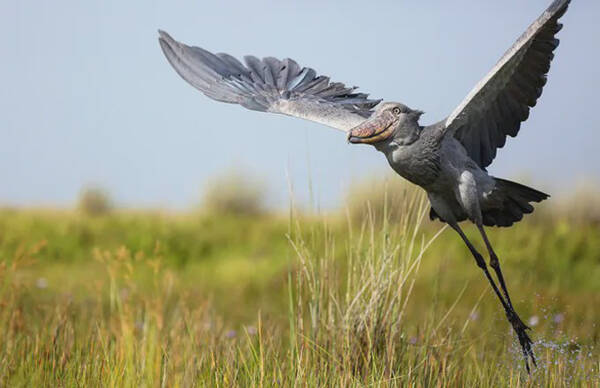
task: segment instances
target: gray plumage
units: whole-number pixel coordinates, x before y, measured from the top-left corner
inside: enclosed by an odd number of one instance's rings
[[[554,37],[563,26],[557,20],[566,12],[568,1],[563,0],[554,2],[525,32],[505,54],[489,73],[476,86],[445,122],[447,128],[463,145],[471,158],[481,167],[487,167],[496,155],[496,149],[504,146],[507,136],[516,137],[520,128],[520,123],[528,119],[530,107],[534,107],[547,80],[546,75],[549,71],[554,49],[558,46],[559,40]]]
[[[166,57],[177,72],[188,82],[209,97],[222,102],[236,103],[253,110],[283,114],[313,121],[347,132],[349,142],[371,144],[385,155],[391,167],[401,176],[425,189],[431,204],[430,217],[447,223],[461,236],[498,297],[520,342],[529,372],[529,359],[536,364],[526,326],[514,310],[502,273],[499,261],[485,233],[484,226],[509,226],[534,210],[531,204],[547,199],[548,195],[520,184],[490,176],[485,169],[495,158],[497,150],[505,145],[507,136],[515,136],[542,92],[558,40],[555,36],[563,26],[557,21],[566,11],[570,0],[556,0],[525,32],[447,118],[433,125],[421,126],[419,120],[422,112],[400,103],[369,99],[367,94],[356,92],[357,88],[330,81],[328,77],[318,76],[315,70],[300,66],[291,59],[245,57],[245,64],[226,54],[213,54],[203,49],[180,43],[161,30],[159,42]],[[469,219],[480,231],[490,257],[490,265],[495,272],[500,288],[493,279],[483,258],[463,233],[458,223]]]
[[[318,122],[328,126],[346,131],[359,124],[372,115],[372,109],[382,100],[370,100],[367,94],[354,92],[358,87],[346,87],[343,83],[331,82],[328,76],[317,76],[315,69],[300,66],[293,60],[288,58],[281,60],[271,57],[266,57],[261,60],[253,56],[244,56],[245,65],[230,55],[222,53],[213,54],[201,48],[189,46],[176,41],[164,31],[159,31],[160,36],[159,41],[165,55],[171,64],[181,77],[209,97],[217,101],[239,104],[251,110],[284,114]]]

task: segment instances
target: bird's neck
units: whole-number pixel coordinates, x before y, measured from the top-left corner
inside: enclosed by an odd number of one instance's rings
[[[416,122],[406,123],[401,127],[397,129],[396,133],[391,137],[389,141],[381,142],[383,143],[376,144],[376,148],[381,151],[387,154],[400,147],[410,146],[417,141],[420,137],[421,132],[423,128]]]
[[[417,121],[409,123],[402,127],[400,134],[396,138],[396,143],[401,146],[404,145],[409,145],[417,141],[420,137],[423,127],[420,126]]]

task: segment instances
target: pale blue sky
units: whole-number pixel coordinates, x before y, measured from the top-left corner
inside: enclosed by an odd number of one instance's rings
[[[264,178],[269,184],[272,204],[284,205],[288,199],[287,177],[288,173],[300,199],[307,199],[310,175],[317,203],[327,208],[338,204],[345,187],[364,176],[382,176],[390,171],[383,156],[368,147],[348,145],[342,133],[309,122],[245,110],[240,107],[211,101],[181,80],[165,61],[157,43],[157,28],[165,29],[177,39],[212,50],[244,55],[290,57],[338,81],[358,86],[376,98],[401,101],[412,107],[426,111],[421,123],[430,123],[446,117],[551,0],[453,1],[352,1],[336,2],[314,1],[47,1],[3,0],[0,4],[0,44],[2,48],[0,79],[0,203],[16,205],[66,205],[73,202],[83,184],[98,184],[107,188],[119,203],[128,206],[157,206],[181,208],[197,202],[206,179],[236,165]],[[510,139],[489,170],[496,176],[510,177],[528,174],[541,190],[555,193],[582,179],[600,180],[599,59],[600,1],[575,0],[563,20],[565,26],[544,94],[516,139]]]

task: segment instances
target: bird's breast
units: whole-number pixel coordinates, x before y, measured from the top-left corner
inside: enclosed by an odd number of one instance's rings
[[[426,189],[437,180],[441,172],[439,152],[435,148],[428,144],[422,144],[418,141],[408,146],[400,146],[387,155],[388,161],[394,171],[409,181]]]

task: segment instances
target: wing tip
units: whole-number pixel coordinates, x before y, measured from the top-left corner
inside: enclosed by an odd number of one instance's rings
[[[158,29],[157,31],[159,35],[158,39],[160,40],[171,41],[176,41],[170,35],[170,34],[165,31],[161,29]]]
[[[158,29],[158,41],[164,54],[169,58],[169,55],[172,54],[174,55],[174,50],[172,50],[180,44],[165,31],[161,29]]]
[[[567,10],[568,7],[571,1],[572,0],[556,0],[548,7],[547,12],[551,13],[556,19],[562,17]]]
[[[174,47],[177,47],[178,43],[175,39],[172,38],[169,34],[164,31],[159,29],[158,31],[159,33],[158,41],[162,51],[165,56],[174,67],[176,66],[172,63],[173,57],[177,57],[174,50]]]

